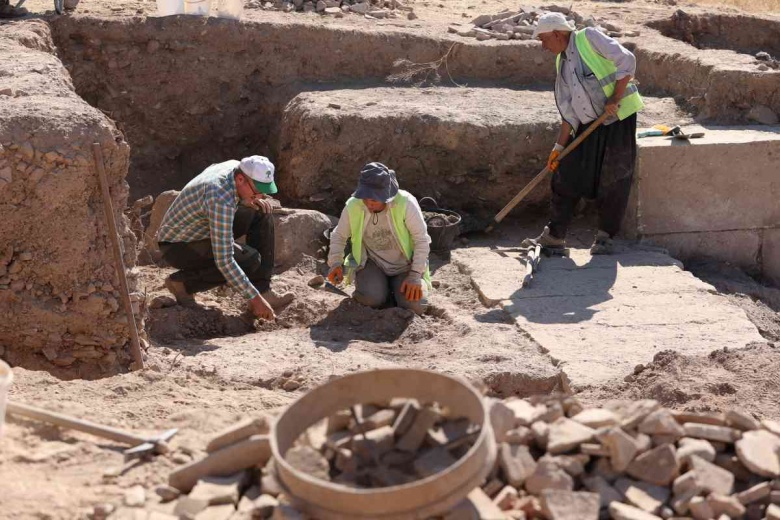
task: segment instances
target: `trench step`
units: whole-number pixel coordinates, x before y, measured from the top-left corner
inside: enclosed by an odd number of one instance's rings
[[[560,119],[552,91],[513,90],[502,88],[381,88],[372,88],[307,92],[296,96],[286,108],[281,131],[278,184],[284,193],[298,200],[308,201],[325,210],[336,211],[343,200],[351,194],[360,168],[368,161],[383,161],[396,170],[401,186],[420,196],[432,196],[449,207],[496,210],[501,208],[515,192],[542,169],[558,132]],[[639,125],[690,123],[691,117],[679,109],[672,99],[648,97],[646,109],[639,115]],[[546,203],[550,189],[545,185],[535,190],[523,204],[532,206]]]
[[[621,254],[592,257],[586,249],[572,249],[570,258],[544,258],[530,287],[519,289],[526,268],[513,253],[498,253],[489,247],[474,244],[470,247],[453,251],[452,258],[463,270],[471,273],[472,282],[485,302],[498,304],[553,358],[575,387],[600,384],[631,374],[636,365],[649,363],[661,350],[672,349],[683,355],[705,355],[722,347],[738,348],[763,340],[757,329],[748,319],[744,311],[716,292],[713,287],[683,270],[680,262],[663,253],[628,247]]]

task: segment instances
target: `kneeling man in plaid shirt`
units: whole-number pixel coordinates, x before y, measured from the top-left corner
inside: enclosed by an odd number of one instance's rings
[[[273,209],[278,202],[267,196],[278,192],[274,179],[274,165],[264,156],[250,156],[239,161],[232,160],[212,165],[189,182],[178,195],[164,216],[157,238],[163,258],[178,271],[167,278],[165,285],[181,305],[194,305],[194,293],[207,290],[226,283],[238,291],[249,301],[250,309],[257,318],[275,319],[275,310],[291,302],[295,298],[293,293],[278,294],[270,286],[274,262],[274,228]],[[246,235],[246,245],[236,243],[234,239]]]

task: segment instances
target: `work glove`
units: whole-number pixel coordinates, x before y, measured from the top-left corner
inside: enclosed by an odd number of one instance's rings
[[[548,158],[547,164],[547,168],[551,171],[556,171],[559,165],[558,157],[559,157],[564,148],[561,144],[556,143]]]
[[[327,279],[334,285],[340,285],[343,280],[343,265],[337,265],[332,267],[330,271],[327,276]]]
[[[415,272],[410,272],[410,273],[401,285],[400,290],[408,301],[413,302],[419,301],[422,297],[422,282],[420,274]]]

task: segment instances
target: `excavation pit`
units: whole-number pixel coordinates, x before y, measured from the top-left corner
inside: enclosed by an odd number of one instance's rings
[[[118,215],[134,199],[180,187],[211,162],[258,153],[270,156],[276,162],[283,203],[338,214],[363,164],[377,159],[395,168],[402,186],[419,196],[434,196],[442,205],[460,211],[494,214],[542,168],[560,122],[550,88],[554,78],[553,60],[535,41],[458,42],[447,65],[454,82],[431,88],[389,87],[386,81],[399,57],[418,63],[437,61],[454,45],[449,36],[407,32],[390,27],[359,28],[325,27],[306,21],[235,21],[186,17],[112,19],[77,15],[48,20],[25,20],[4,25],[0,48],[3,77],[14,77],[0,131],[1,217],[5,217],[14,250],[5,265],[15,271],[0,280],[0,293],[14,317],[0,328],[0,341],[7,359],[24,366],[58,366],[84,377],[113,373],[126,367],[126,319],[120,306],[90,148],[97,140],[104,148],[115,210]],[[642,89],[683,94],[681,100],[646,95],[647,108],[639,115],[639,126],[673,122],[684,125],[693,122],[686,93],[664,88],[666,62],[656,64],[643,42],[636,43]],[[772,83],[742,93],[726,84],[727,77],[713,73],[711,103],[723,91],[732,96],[720,115],[728,116],[730,106],[761,97],[774,107]],[[59,204],[56,222],[45,227],[36,216],[46,213],[39,190],[51,183],[66,182],[72,175],[68,203]],[[188,329],[182,337],[203,339],[242,333],[244,328],[235,311],[201,329]],[[176,341],[177,331],[170,323],[191,318],[162,308],[152,320],[164,340]],[[544,211],[550,194],[544,184],[517,211]],[[122,217],[126,266],[136,265],[136,239]],[[144,295],[134,295],[142,331],[147,317]],[[34,272],[23,261],[15,262],[17,253],[47,266]],[[12,225],[20,219],[36,223],[27,232]],[[697,76],[702,68],[684,69],[682,75]],[[296,267],[300,254],[282,268]],[[763,225],[770,231],[778,225],[773,221]]]
[[[716,49],[729,50],[753,56],[761,52],[765,52],[775,59],[780,59],[780,21],[747,15],[697,14],[688,14],[680,9],[669,18],[648,23],[648,26],[658,30],[667,37],[677,39],[692,45],[699,49]]]

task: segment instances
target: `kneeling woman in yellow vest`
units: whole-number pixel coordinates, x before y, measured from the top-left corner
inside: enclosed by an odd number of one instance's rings
[[[328,279],[337,286],[344,280],[348,283],[355,282],[354,299],[361,304],[377,308],[393,303],[421,315],[427,307],[427,297],[431,289],[428,257],[430,250],[430,241],[423,215],[417,200],[412,194],[400,189],[394,172],[381,163],[372,162],[362,168],[356,191],[346,204],[336,228],[331,235],[328,263],[330,269]],[[351,239],[351,249],[347,257],[342,257],[348,239]]]

